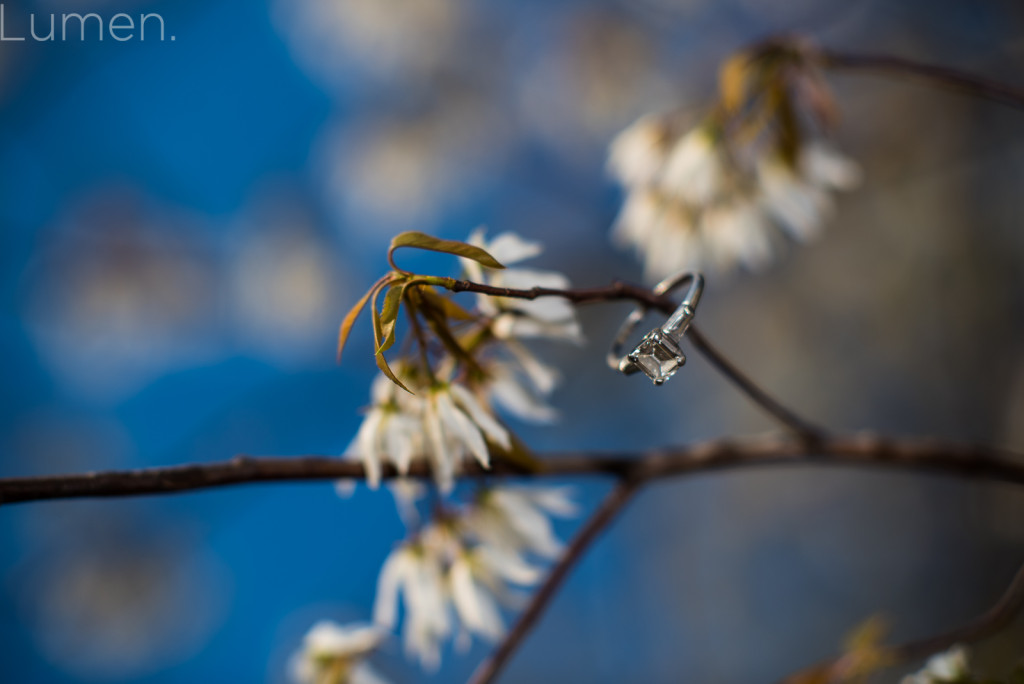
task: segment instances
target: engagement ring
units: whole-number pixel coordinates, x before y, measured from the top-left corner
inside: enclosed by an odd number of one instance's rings
[[[683,336],[693,318],[704,284],[703,275],[696,273],[682,273],[665,279],[653,288],[654,294],[662,296],[688,283],[689,287],[684,298],[676,310],[663,325],[649,332],[629,354],[621,357],[621,350],[627,339],[646,314],[649,306],[641,303],[627,316],[614,340],[607,359],[610,366],[628,375],[641,371],[653,380],[655,385],[660,385],[673,375],[686,361],[680,345]]]

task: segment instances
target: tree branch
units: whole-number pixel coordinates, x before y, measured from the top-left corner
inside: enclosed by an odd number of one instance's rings
[[[1011,86],[953,69],[891,56],[862,55],[848,54],[821,49],[818,53],[825,68],[875,71],[910,76],[970,95],[1024,110],[1024,89]]]
[[[990,447],[922,439],[900,439],[858,435],[825,438],[815,444],[783,439],[770,435],[742,440],[718,440],[668,449],[608,454],[570,453],[545,455],[536,471],[524,471],[521,467],[496,459],[490,471],[468,462],[464,466],[465,477],[509,477],[526,478],[601,475],[624,479],[649,480],[736,468],[795,465],[884,467],[920,472],[935,472],[1024,485],[1024,457]],[[101,498],[169,494],[251,483],[353,479],[366,479],[362,462],[324,456],[273,457],[259,458],[242,455],[227,461],[119,471],[0,479],[0,504],[71,498]],[[428,463],[418,459],[407,474],[411,477],[425,479],[432,477]],[[383,465],[384,479],[398,476],[392,464]]]
[[[640,480],[624,479],[611,491],[577,534],[546,578],[516,622],[491,656],[481,662],[469,680],[470,684],[491,684],[521,644],[553,598],[570,571],[599,536],[626,506],[641,484]]]
[[[446,282],[446,287],[453,292],[471,292],[501,297],[532,300],[549,296],[560,297],[577,304],[583,304],[623,300],[631,300],[668,315],[676,309],[677,303],[667,296],[660,296],[646,288],[618,281],[604,287],[566,290],[536,287],[528,289],[503,288],[462,280],[451,279]],[[689,338],[695,349],[703,355],[714,368],[728,379],[754,402],[805,442],[813,443],[823,438],[826,432],[802,418],[775,399],[735,366],[719,351],[710,342],[694,324],[688,328]]]
[[[1007,626],[1024,607],[1024,565],[1022,565],[996,603],[985,613],[968,623],[944,633],[922,639],[882,648],[879,661],[893,664],[924,659],[936,653],[944,651],[956,645],[976,642],[995,634]],[[851,668],[851,658],[856,658],[856,654],[850,654],[812,666],[786,677],[780,684],[805,684],[809,682],[837,682],[847,680],[844,676]]]

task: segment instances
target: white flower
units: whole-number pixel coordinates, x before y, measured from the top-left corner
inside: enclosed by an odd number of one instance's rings
[[[506,354],[502,357],[490,359],[482,364],[487,374],[487,379],[484,386],[488,396],[494,403],[522,420],[540,423],[549,423],[555,420],[559,413],[543,399],[553,391],[560,378],[557,370],[541,362],[522,345],[513,339],[509,339],[501,346]]]
[[[667,159],[668,151],[672,140],[668,124],[661,116],[649,115],[640,119],[617,136],[610,146],[608,165],[609,170],[626,185],[633,186],[651,185],[659,178]]]
[[[440,644],[451,634],[451,624],[447,593],[444,582],[443,559],[440,548],[420,541],[404,544],[390,554],[383,566],[379,577],[374,612],[374,623],[393,631],[398,624],[398,608],[400,596],[405,608],[403,639],[407,653],[418,658],[426,669],[436,669],[440,662]]]
[[[665,163],[658,183],[663,190],[677,196],[683,201],[699,206],[710,204],[716,197],[721,189],[726,171],[723,167],[722,152],[707,127],[697,127],[680,138],[674,145]]]
[[[528,552],[550,559],[558,558],[563,546],[556,536],[548,516],[570,517],[575,515],[577,510],[565,488],[527,488],[497,487],[482,493],[476,506],[469,511],[462,522],[471,535],[485,547],[490,548],[502,557],[516,556]]]
[[[448,576],[452,598],[456,613],[464,628],[471,633],[493,642],[498,641],[504,634],[505,629],[499,606],[490,590],[484,586],[474,571],[473,556],[467,551],[458,555],[452,563]]]
[[[747,142],[732,140],[713,130],[710,123],[702,123],[674,140],[653,142],[656,130],[668,135],[669,121],[656,122],[646,117],[621,133],[611,146],[609,169],[628,191],[613,230],[615,243],[635,250],[643,261],[645,278],[654,281],[684,270],[698,270],[709,266],[727,272],[739,264],[755,271],[770,263],[780,241],[771,224],[778,226],[795,239],[803,241],[816,236],[833,212],[832,191],[852,189],[861,179],[858,165],[818,141],[803,142],[792,164],[781,158],[776,148],[762,140]]]
[[[406,474],[413,457],[423,451],[422,416],[424,412],[424,401],[418,396],[410,394],[399,388],[381,373],[374,381],[371,387],[372,404],[363,421],[349,451],[358,457],[364,464],[368,485],[376,489],[380,482],[382,462],[394,463],[400,474]]]
[[[824,145],[813,143],[802,148],[795,170],[776,156],[759,160],[758,173],[762,202],[767,212],[796,239],[806,240],[816,236],[827,218],[833,213],[833,202],[829,190],[850,190],[859,183],[860,171],[856,164]]]
[[[583,338],[574,307],[567,300],[557,297],[541,297],[534,300],[494,297],[480,294],[477,307],[486,315],[493,317],[492,332],[501,339],[538,337],[560,339],[581,343]],[[524,289],[539,287],[554,289],[569,289],[569,279],[557,272],[516,268],[507,268],[502,270],[486,269],[474,260],[462,259],[464,269],[468,278],[473,281],[497,287]],[[505,267],[536,256],[543,250],[539,243],[524,241],[514,233],[506,232],[489,241],[484,240],[484,229],[480,228],[471,234],[466,242],[484,249]]]
[[[490,467],[489,453],[486,438],[507,450],[511,448],[511,440],[509,434],[471,392],[461,385],[454,383],[442,383],[429,389],[424,411],[423,424],[427,439],[428,451],[435,473],[435,478],[443,493],[452,490],[455,475],[466,457],[472,455],[485,469]]]
[[[408,478],[400,477],[389,482],[387,486],[393,497],[400,518],[408,528],[418,524],[420,517],[416,503],[426,495],[426,486],[421,482]]]
[[[400,474],[406,474],[412,459],[418,456],[429,458],[438,484],[445,493],[450,490],[465,458],[473,457],[486,469],[490,462],[487,440],[504,449],[511,449],[511,439],[508,432],[493,416],[488,408],[460,383],[439,381],[430,386],[415,382],[412,375],[396,364],[393,370],[416,394],[400,389],[381,373],[375,380],[371,389],[372,404],[348,452],[348,458],[359,458],[364,464],[368,484],[375,489],[379,484],[383,462],[393,463]]]
[[[439,665],[441,644],[456,634],[456,645],[467,644],[472,635],[493,642],[503,637],[505,627],[501,606],[518,607],[524,599],[519,588],[540,583],[544,571],[524,558],[525,552],[554,557],[562,547],[552,532],[547,515],[572,516],[577,510],[565,488],[511,488],[503,487],[487,491],[474,504],[450,512],[426,527],[413,539],[402,544],[389,555],[380,573],[374,610],[374,623],[393,631],[397,627],[400,602],[404,607],[402,631],[407,651],[429,669]]]
[[[386,684],[386,680],[379,676],[363,659],[378,647],[385,635],[380,629],[372,626],[354,626],[344,627],[330,621],[322,621],[315,624],[304,638],[302,648],[292,657],[289,668],[292,680],[299,684]]]
[[[962,645],[956,645],[945,652],[933,655],[926,663],[924,668],[918,672],[907,676],[901,680],[901,684],[947,684],[964,681],[970,676],[967,651]]]

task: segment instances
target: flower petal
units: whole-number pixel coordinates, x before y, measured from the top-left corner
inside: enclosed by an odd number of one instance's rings
[[[506,450],[511,448],[511,440],[508,432],[479,402],[465,387],[457,384],[451,384],[450,389],[452,396],[461,408],[465,410],[474,423],[494,442]]]
[[[445,430],[451,432],[456,438],[485,468],[489,466],[489,453],[480,428],[465,413],[455,406],[450,393],[442,391],[436,393],[434,398],[441,423]],[[454,389],[455,385],[449,388]]]

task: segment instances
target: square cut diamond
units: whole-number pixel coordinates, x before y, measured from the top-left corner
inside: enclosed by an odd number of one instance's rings
[[[658,385],[662,384],[676,372],[685,362],[685,357],[678,344],[663,333],[659,328],[647,334],[629,356],[630,360]]]

